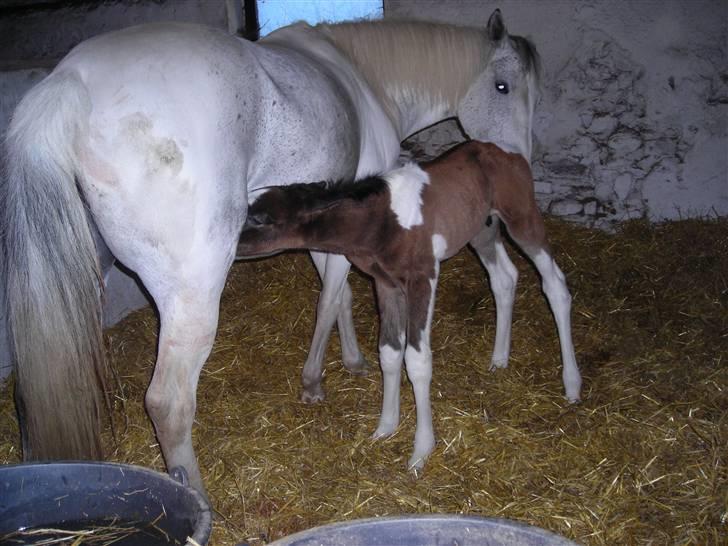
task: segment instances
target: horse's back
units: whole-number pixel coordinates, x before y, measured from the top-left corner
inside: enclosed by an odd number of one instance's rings
[[[266,101],[276,107],[269,112],[273,122],[266,125],[273,138],[268,140],[275,149],[277,143],[287,147],[294,143],[296,149],[282,155],[273,150],[276,160],[262,166],[267,170],[259,175],[264,184],[304,182],[313,180],[358,178],[390,168],[395,164],[399,149],[399,139],[393,125],[364,78],[341,51],[320,31],[302,22],[278,30],[261,40],[257,60],[271,78],[273,84],[266,96]]]

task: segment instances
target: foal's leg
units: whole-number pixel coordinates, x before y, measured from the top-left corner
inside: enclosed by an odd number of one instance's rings
[[[416,405],[416,428],[413,452],[408,462],[408,468],[417,470],[422,469],[427,458],[433,450],[435,445],[430,398],[430,387],[432,375],[432,356],[430,342],[430,335],[437,281],[439,273],[439,263],[435,262],[434,278],[420,277],[410,279],[407,295],[408,308],[407,345],[405,356],[407,375],[413,387]]]
[[[321,383],[323,359],[333,324],[338,320],[344,364],[353,373],[366,373],[367,364],[358,347],[354,330],[351,308],[351,290],[346,279],[350,265],[344,256],[317,252],[310,252],[322,280],[322,288],[317,307],[316,324],[309,354],[303,369],[302,377],[303,389],[301,400],[306,403],[321,402],[325,396]]]
[[[376,439],[388,436],[394,433],[399,423],[400,415],[400,392],[401,370],[405,349],[405,331],[407,316],[405,295],[400,288],[381,281],[376,281],[376,292],[380,316],[379,354],[383,380],[382,408],[378,426],[372,437]]]
[[[560,341],[562,361],[563,365],[562,376],[567,399],[571,402],[577,402],[580,398],[581,378],[576,361],[575,352],[571,332],[571,296],[565,281],[565,276],[556,263],[547,247],[536,248],[525,245],[520,245],[533,262],[542,278],[542,288],[547,298],[555,319]]]
[[[533,262],[542,279],[542,288],[546,296],[554,316],[557,327],[560,343],[563,368],[562,375],[567,399],[571,402],[580,400],[581,378],[576,361],[571,331],[571,296],[565,281],[565,277],[553,258],[548,246],[542,217],[534,200],[530,208],[524,205],[522,214],[514,215],[506,226],[515,242],[519,245]]]
[[[482,230],[469,242],[488,272],[491,289],[493,293],[496,305],[496,333],[494,347],[491,361],[490,370],[507,367],[510,353],[512,318],[516,286],[518,278],[518,272],[508,256],[500,234],[500,226],[497,217],[492,217],[491,226],[483,226]]]

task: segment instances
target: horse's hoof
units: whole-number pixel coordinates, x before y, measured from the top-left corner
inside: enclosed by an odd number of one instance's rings
[[[356,376],[365,376],[369,375],[370,367],[369,363],[362,355],[356,362],[350,363],[344,362],[344,366],[349,373]]]
[[[491,361],[491,363],[488,370],[492,372],[497,370],[498,369],[503,369],[508,367],[508,359],[495,359]]]
[[[417,476],[423,471],[429,453],[424,455],[413,454],[410,458],[407,464],[407,469],[412,472]]]
[[[313,404],[322,402],[325,398],[325,394],[320,384],[315,387],[304,388],[301,397],[301,401],[306,404]]]
[[[376,430],[371,436],[371,440],[377,440],[385,438],[393,435],[396,430],[398,423],[383,423],[385,424],[380,423]]]
[[[435,446],[435,441],[434,436],[427,435],[428,437],[423,438],[418,441],[416,439],[413,452],[407,464],[408,470],[413,471],[417,474],[422,471],[428,458],[434,450]]]

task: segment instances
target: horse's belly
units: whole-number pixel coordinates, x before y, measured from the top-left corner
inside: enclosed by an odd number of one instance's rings
[[[263,81],[262,103],[255,113],[258,118],[257,123],[254,165],[249,182],[249,188],[333,179],[353,178],[359,161],[360,139],[360,125],[357,113],[351,99],[339,83],[304,56],[290,52],[286,56],[260,52],[268,74],[274,73],[272,81]]]

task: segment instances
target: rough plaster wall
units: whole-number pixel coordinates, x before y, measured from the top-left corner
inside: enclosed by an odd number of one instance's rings
[[[645,216],[654,220],[673,219],[681,216],[728,215],[728,3],[723,0],[554,0],[546,2],[538,0],[463,1],[455,0],[385,0],[385,17],[413,17],[460,24],[484,25],[495,7],[500,7],[511,32],[532,38],[544,62],[544,87],[534,126],[535,147],[533,165],[538,197],[544,208],[554,214],[607,229],[626,219]],[[416,136],[409,144],[413,156],[433,156],[463,138],[455,122],[447,122]]]

